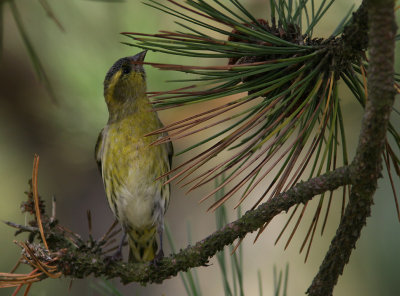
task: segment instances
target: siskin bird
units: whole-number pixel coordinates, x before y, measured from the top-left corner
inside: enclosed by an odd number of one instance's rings
[[[108,202],[117,220],[122,224],[124,235],[119,249],[114,258],[121,258],[122,244],[127,234],[130,251],[128,261],[139,262],[158,260],[163,257],[162,238],[164,223],[164,215],[169,204],[170,192],[169,184],[163,185],[168,177],[157,178],[168,172],[170,168],[173,151],[171,143],[153,146],[149,145],[158,137],[145,135],[163,126],[150,104],[146,92],[146,76],[142,63],[145,57],[146,50],[133,56],[119,59],[107,72],[104,82],[104,95],[109,113],[109,119],[107,124],[100,133],[95,149],[95,156],[103,181]],[[156,238],[158,233],[159,243]]]

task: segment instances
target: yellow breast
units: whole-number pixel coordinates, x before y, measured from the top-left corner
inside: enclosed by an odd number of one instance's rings
[[[103,142],[102,165],[103,179],[106,191],[107,198],[114,213],[121,222],[127,226],[138,228],[147,227],[155,223],[154,210],[155,205],[164,197],[162,195],[163,187],[162,183],[166,180],[159,180],[155,181],[155,179],[169,170],[168,153],[165,145],[150,146],[151,143],[156,140],[157,136],[153,136],[145,137],[146,134],[160,127],[161,123],[154,112],[146,111],[142,112],[136,112],[118,121],[109,124],[104,132],[105,138]]]

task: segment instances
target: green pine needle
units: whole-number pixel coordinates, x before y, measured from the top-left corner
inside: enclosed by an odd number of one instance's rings
[[[344,121],[337,84],[339,80],[343,80],[363,109],[367,99],[366,77],[368,68],[364,49],[350,53],[343,49],[345,27],[353,21],[350,17],[353,6],[327,39],[313,38],[313,31],[333,4],[334,0],[324,0],[317,4],[312,0],[270,0],[271,20],[257,19],[237,0],[206,0],[168,1],[147,0],[145,4],[175,17],[181,30],[173,32],[161,29],[157,34],[126,32],[122,34],[133,41],[128,45],[174,55],[192,57],[205,60],[202,66],[148,63],[159,69],[188,73],[187,78],[175,80],[188,85],[182,88],[161,92],[150,92],[154,108],[158,110],[214,101],[223,98],[228,102],[186,119],[166,126],[151,134],[165,134],[154,145],[181,138],[220,126],[220,130],[199,140],[176,154],[180,155],[194,149],[202,149],[198,154],[171,171],[171,181],[176,180],[183,186],[189,186],[188,193],[224,175],[217,187],[200,200],[204,201],[218,192],[218,198],[208,209],[215,212],[228,198],[239,195],[237,206],[265,182],[267,176],[272,180],[260,196],[256,196],[255,207],[265,198],[271,198],[294,185],[303,178],[311,178],[338,166],[348,164]],[[318,221],[323,220],[322,233],[328,216],[331,199],[322,196],[301,250],[307,245],[306,258],[308,258]],[[393,163],[396,174],[400,177],[398,150],[394,150],[387,142],[387,166]],[[394,125],[390,124],[388,131],[395,146],[400,147],[400,136]],[[221,60],[220,66],[203,66],[210,58]],[[227,151],[232,151],[231,156],[221,160],[216,157]],[[323,207],[327,208],[324,220],[318,219]],[[287,247],[301,219],[301,215],[287,243]],[[239,290],[226,288],[228,294]],[[341,160],[338,159],[338,149],[341,149]],[[345,204],[345,195],[343,195],[342,210]],[[223,189],[231,184],[230,191]],[[225,264],[222,256],[219,263]]]

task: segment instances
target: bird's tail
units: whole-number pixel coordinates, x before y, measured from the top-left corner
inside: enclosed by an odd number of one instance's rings
[[[156,225],[155,227],[140,229],[133,229],[128,232],[128,241],[130,250],[129,253],[129,262],[144,262],[153,260],[157,251],[158,247],[156,236]]]

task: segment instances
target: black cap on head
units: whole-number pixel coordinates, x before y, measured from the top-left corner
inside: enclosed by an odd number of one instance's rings
[[[134,68],[136,72],[140,72],[144,74],[144,69],[142,64],[136,64],[132,62],[143,62],[147,52],[147,50],[145,50],[133,56],[121,58],[122,59],[117,60],[109,70],[106,75],[105,79],[105,83],[109,82],[113,75],[124,66],[130,65],[133,70]]]

